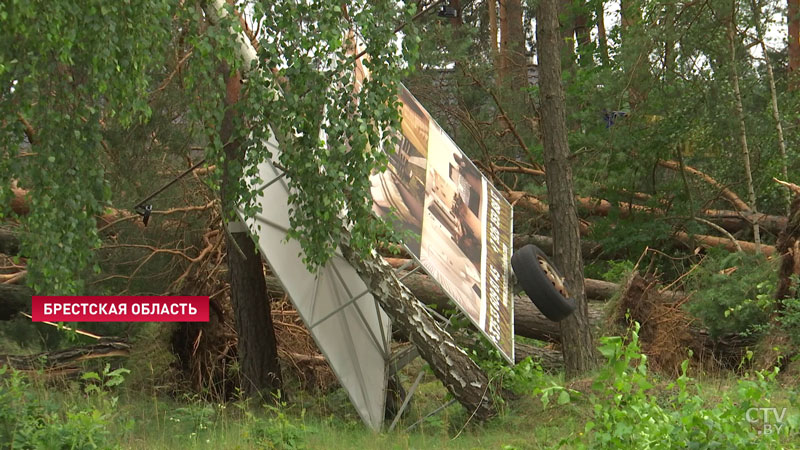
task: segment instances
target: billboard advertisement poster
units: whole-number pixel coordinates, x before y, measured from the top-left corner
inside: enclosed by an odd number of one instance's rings
[[[473,323],[479,328],[506,359],[513,363],[513,303],[509,284],[512,230],[512,210],[511,206],[404,86],[400,88],[399,98],[402,104],[402,128],[399,143],[394,152],[389,152],[387,170],[371,177],[374,213],[392,222],[406,247]]]

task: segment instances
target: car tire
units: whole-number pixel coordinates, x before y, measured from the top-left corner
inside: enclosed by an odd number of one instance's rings
[[[548,259],[543,251],[534,245],[529,244],[514,253],[511,259],[512,268],[518,282],[531,300],[544,316],[555,322],[561,321],[573,313],[577,306],[576,301],[569,296],[564,283],[563,277]]]

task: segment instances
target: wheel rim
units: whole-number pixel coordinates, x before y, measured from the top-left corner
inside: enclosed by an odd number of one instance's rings
[[[564,298],[568,298],[567,290],[564,284],[564,280],[558,273],[552,265],[543,257],[537,255],[537,259],[540,266],[548,279],[558,291]]]

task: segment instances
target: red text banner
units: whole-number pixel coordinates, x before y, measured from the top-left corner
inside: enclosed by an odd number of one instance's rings
[[[209,318],[209,296],[32,296],[32,321],[37,322],[49,321],[54,322],[207,322]]]

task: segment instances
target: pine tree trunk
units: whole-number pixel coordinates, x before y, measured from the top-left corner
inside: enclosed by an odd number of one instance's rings
[[[800,0],[787,0],[788,46],[789,68],[789,86],[790,90],[796,90],[800,85]]]
[[[230,276],[230,289],[237,335],[237,353],[240,364],[242,389],[247,397],[261,397],[266,400],[271,398],[267,394],[276,393],[282,388],[282,382],[275,335],[261,258],[253,240],[248,233],[228,233],[227,242],[227,260]],[[244,259],[235,246],[242,250]]]
[[[227,261],[230,277],[230,291],[237,331],[237,346],[243,392],[248,396],[262,395],[281,390],[282,382],[275,335],[271,317],[270,300],[267,293],[262,261],[254,243],[247,233],[227,233]],[[235,132],[236,112],[234,106],[239,100],[242,86],[240,73],[231,74],[226,64],[222,64],[219,70],[226,82],[225,112],[219,131],[219,136],[224,146],[225,158],[221,187],[222,209],[226,215],[234,210],[236,203],[231,187],[239,184],[242,176],[241,164],[228,164],[233,161],[243,161],[245,150]],[[224,8],[224,0],[216,0],[211,4],[205,5],[204,10],[211,25],[218,25],[218,18],[228,13]],[[245,67],[249,67],[255,58],[255,51],[248,40],[240,35],[238,53]]]
[[[391,266],[380,258],[376,253],[366,257],[355,254],[348,244],[349,234],[344,230],[342,252],[346,260],[355,268],[370,290],[373,296],[392,319],[394,326],[416,346],[421,356],[430,366],[434,373],[456,400],[460,402],[467,410],[469,415],[480,421],[485,421],[498,413],[489,395],[489,381],[487,376],[467,354],[455,344],[453,337],[438,324],[423,307],[406,286],[397,279]]]
[[[731,20],[728,27],[728,37],[731,62],[731,72],[735,103],[735,109],[739,124],[739,136],[741,147],[748,192],[749,208],[752,213],[757,213],[756,197],[754,189],[749,151],[746,130],[742,99],[740,90],[735,49],[736,45],[734,26],[735,28],[735,13],[732,11]],[[759,225],[756,221],[753,225],[754,242],[758,253],[760,251],[761,242]]]
[[[554,254],[555,263],[564,275],[568,291],[578,304],[578,308],[573,315],[561,322],[561,336],[567,377],[576,377],[595,367],[594,344],[588,320],[588,307],[585,295],[579,225],[573,187],[566,127],[564,94],[562,90],[558,14],[558,0],[542,0],[539,5],[537,25],[537,38],[540,78],[541,126],[543,141],[543,152],[551,220],[553,224]]]
[[[270,399],[269,394],[280,391],[282,384],[276,341],[271,315],[270,301],[267,291],[261,258],[251,237],[245,232],[227,233],[227,261],[230,278],[230,294],[233,307],[237,336],[237,352],[240,363],[240,373],[243,392],[248,397],[262,397],[263,401]],[[230,162],[243,160],[245,150],[241,145],[241,140],[235,136],[234,122],[236,113],[234,106],[239,99],[241,84],[239,75],[228,76],[227,67],[223,67],[220,72],[226,76],[226,108],[219,134],[221,140],[224,144],[225,160],[221,191],[223,211],[227,213],[235,209],[235,199],[231,187],[240,183],[241,171],[232,170]]]
[[[574,15],[574,34],[577,46],[579,57],[579,64],[583,67],[588,67],[592,65],[593,61],[593,56],[590,48],[591,40],[589,29],[589,13],[588,6],[584,1],[577,7],[579,8]]]
[[[764,30],[761,21],[761,10],[756,0],[751,0],[751,4],[753,12],[757,35],[762,52],[764,56],[770,90],[772,116],[775,124],[778,141],[779,151],[781,158],[781,173],[783,180],[789,180],[788,169],[788,159],[781,120],[778,104],[774,73],[771,60],[770,60],[765,42]],[[790,216],[791,210],[790,206],[792,200],[789,190],[783,190],[785,207],[785,213]]]
[[[487,0],[488,8],[489,24],[490,46],[491,46],[490,53],[495,64],[495,69],[499,71],[498,60],[498,28],[497,5],[497,0]]]
[[[600,1],[597,7],[596,13],[598,46],[600,50],[601,60],[604,66],[608,66],[609,62],[610,62],[608,48],[608,44],[604,16],[605,13],[604,8],[604,2]]]
[[[499,0],[499,18],[500,34],[499,51],[498,84],[502,84],[507,77],[509,68],[507,56],[509,51],[509,47],[510,43],[509,38],[507,5],[509,0]]]
[[[510,75],[511,79],[511,87],[514,95],[518,95],[519,91],[528,87],[527,72],[527,58],[525,54],[525,37],[523,27],[523,12],[520,0],[505,0],[506,22],[507,27],[504,31],[505,50],[502,56],[507,69],[506,73]]]

